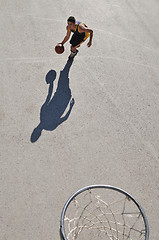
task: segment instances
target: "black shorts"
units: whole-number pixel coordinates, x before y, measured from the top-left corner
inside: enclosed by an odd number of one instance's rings
[[[74,47],[80,45],[85,39],[85,33],[84,33],[82,34],[80,35],[82,36],[79,36],[75,34],[73,34],[71,40],[70,39],[70,44]]]

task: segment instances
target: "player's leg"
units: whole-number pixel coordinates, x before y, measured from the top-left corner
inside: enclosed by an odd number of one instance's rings
[[[80,47],[81,44],[89,37],[89,33],[87,34],[86,32],[85,37],[84,39],[83,37],[81,38],[77,37],[74,33],[70,41],[71,46],[70,51],[71,49],[71,53],[69,57],[69,58],[73,58],[78,52],[77,48]]]
[[[69,57],[69,58],[73,58],[78,52],[77,48],[76,50],[77,46],[75,46],[75,47],[71,45],[70,51],[71,49],[71,53]]]
[[[82,39],[76,35],[74,33],[70,41],[71,46],[70,49],[71,53],[69,57],[69,58],[73,58],[78,52],[77,47],[79,47],[83,40],[84,39]]]
[[[77,48],[81,46],[80,45],[85,41],[82,41],[75,46],[71,45],[70,51],[71,49],[71,53],[69,57],[69,58],[73,58],[76,54],[77,56],[78,51]]]

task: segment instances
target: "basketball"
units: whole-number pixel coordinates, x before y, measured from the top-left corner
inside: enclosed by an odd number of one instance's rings
[[[61,54],[64,52],[64,46],[62,45],[57,45],[55,48],[56,53]]]

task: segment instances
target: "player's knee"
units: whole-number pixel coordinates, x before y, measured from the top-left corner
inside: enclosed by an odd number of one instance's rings
[[[71,50],[73,52],[77,49],[71,45],[70,51]]]
[[[73,50],[73,46],[71,44],[70,50],[72,51]]]

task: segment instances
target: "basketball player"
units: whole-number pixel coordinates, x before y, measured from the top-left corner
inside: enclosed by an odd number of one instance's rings
[[[68,40],[70,37],[72,31],[73,33],[72,37],[70,41],[71,47],[71,53],[69,57],[69,59],[73,58],[77,53],[79,51],[75,48],[77,48],[89,37],[90,37],[89,41],[87,45],[89,48],[92,44],[93,32],[93,30],[89,29],[84,23],[76,21],[74,17],[72,16],[70,16],[67,21],[68,24],[66,28],[67,32],[65,37],[63,41],[56,46],[64,45]]]

